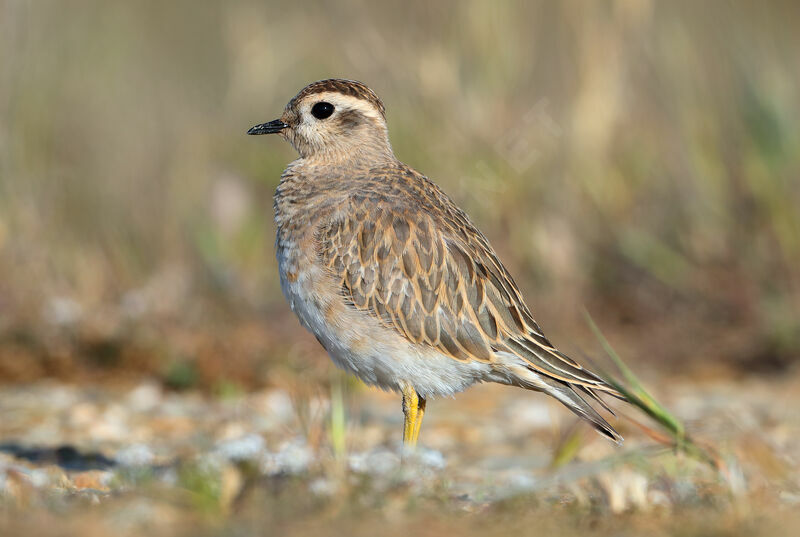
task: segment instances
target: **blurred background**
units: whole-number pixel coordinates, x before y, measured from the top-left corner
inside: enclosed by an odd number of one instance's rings
[[[800,374],[800,2],[685,1],[363,2],[0,0],[0,523],[11,535],[46,530],[94,536],[102,518],[109,534],[247,535],[271,526],[299,536],[314,519],[316,535],[342,534],[331,518],[351,524],[348,535],[373,535],[376,525],[400,535],[434,533],[458,519],[466,533],[507,534],[508,523],[575,534],[755,535],[769,525],[791,531],[783,519],[800,504]],[[485,232],[511,271],[548,336],[567,353],[600,361],[604,353],[582,314],[585,308],[626,361],[701,441],[713,442],[715,468],[657,445],[670,444],[617,405],[626,446],[615,451],[556,404],[534,393],[487,385],[430,406],[422,438],[424,460],[419,473],[403,471],[397,451],[401,420],[399,400],[336,372],[319,344],[300,327],[281,296],[273,247],[272,194],[294,151],[280,138],[245,136],[248,127],[278,117],[287,101],[309,82],[330,77],[354,78],[370,85],[386,104],[391,141],[398,157],[438,182]]]
[[[278,117],[288,99],[307,83],[330,76],[363,80],[385,100],[392,143],[399,158],[437,181],[475,219],[508,264],[550,338],[571,353],[594,355],[597,347],[580,313],[584,305],[638,371],[655,371],[775,373],[793,365],[800,354],[800,44],[798,3],[658,2],[406,2],[389,5],[355,1],[300,3],[242,1],[36,2],[0,1],[0,381],[13,382],[41,377],[123,379],[154,375],[173,387],[264,386],[300,372],[326,380],[329,365],[322,350],[299,326],[280,295],[274,257],[271,194],[294,151],[280,139],[245,137],[248,126]]]

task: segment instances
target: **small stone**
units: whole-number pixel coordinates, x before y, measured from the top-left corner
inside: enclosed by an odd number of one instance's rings
[[[509,488],[515,493],[521,493],[533,491],[536,486],[536,480],[530,475],[518,473],[519,474],[514,474],[509,477],[508,484]]]
[[[294,406],[290,396],[286,391],[274,389],[264,393],[259,399],[261,410],[268,416],[278,423],[285,423],[292,419],[294,412]]]
[[[91,489],[101,491],[108,491],[112,476],[111,472],[101,471],[86,471],[75,475],[72,479],[73,486],[78,489]]]
[[[611,472],[603,472],[596,477],[598,481],[605,491],[611,512],[620,513],[632,508],[646,511],[650,506],[647,493],[648,481],[644,475],[626,468],[622,468]]]
[[[252,460],[257,458],[263,454],[265,450],[265,445],[264,440],[260,435],[254,434],[250,434],[239,438],[224,441],[218,444],[216,448],[216,452],[223,457],[229,460],[237,461]]]
[[[319,496],[324,496],[328,497],[332,496],[337,492],[339,488],[335,482],[329,479],[323,478],[319,478],[314,480],[309,484],[309,488],[312,493]]]
[[[355,472],[373,475],[385,475],[394,472],[399,468],[401,460],[400,456],[396,453],[387,449],[379,449],[373,451],[362,453],[357,453],[350,455],[348,462],[350,469]]]
[[[417,449],[416,457],[422,465],[432,469],[439,470],[446,468],[446,461],[443,454],[439,451],[422,447]]]
[[[279,451],[265,456],[262,463],[262,471],[267,474],[272,475],[283,473],[293,475],[301,473],[307,470],[313,459],[313,454],[310,448],[303,439],[298,438],[283,445]]]
[[[95,405],[87,402],[82,402],[72,406],[68,418],[71,426],[75,428],[85,429],[98,421],[98,410]]]
[[[66,474],[59,466],[52,465],[44,468],[36,468],[30,471],[30,477],[33,486],[40,489],[50,487],[64,487],[69,485],[70,481]]]
[[[151,465],[156,457],[149,446],[142,444],[133,444],[117,452],[115,458],[116,462],[122,466],[135,467],[139,467]]]
[[[147,382],[141,384],[129,392],[126,399],[131,409],[136,412],[147,412],[157,407],[162,400],[162,389],[156,384],[151,382]]]

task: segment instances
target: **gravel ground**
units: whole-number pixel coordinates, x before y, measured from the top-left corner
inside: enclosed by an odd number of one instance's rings
[[[543,396],[502,387],[480,386],[451,399],[430,402],[418,452],[403,456],[400,441],[402,419],[399,397],[344,383],[344,397],[300,397],[279,388],[223,397],[165,391],[156,383],[145,382],[125,389],[43,382],[0,387],[0,529],[52,533],[72,531],[134,535],[143,533],[259,534],[263,527],[282,528],[281,533],[329,532],[345,523],[354,534],[388,524],[395,529],[414,522],[422,534],[440,524],[463,524],[464,533],[479,528],[468,520],[523,520],[545,513],[578,532],[589,519],[611,533],[642,524],[670,521],[677,534],[712,523],[731,534],[771,532],[800,527],[789,522],[771,527],[759,519],[795,521],[800,504],[800,374],[780,378],[706,382],[674,379],[655,391],[699,440],[713,446],[725,464],[722,473],[657,444],[622,414],[616,424],[627,440],[622,448],[614,447]],[[673,525],[688,516],[687,526]]]

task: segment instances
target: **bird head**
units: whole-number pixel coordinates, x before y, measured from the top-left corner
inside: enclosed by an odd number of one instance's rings
[[[329,79],[311,83],[290,100],[279,119],[257,125],[248,130],[248,134],[254,135],[278,133],[292,144],[302,158],[338,161],[356,158],[375,158],[392,156],[387,130],[384,105],[375,93],[363,83],[342,79]]]

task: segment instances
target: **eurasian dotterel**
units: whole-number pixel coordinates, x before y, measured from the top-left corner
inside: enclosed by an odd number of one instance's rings
[[[314,334],[336,364],[371,385],[402,393],[405,418],[403,440],[408,447],[416,445],[428,398],[451,395],[479,382],[492,382],[544,392],[560,401],[610,440],[621,442],[621,436],[584,398],[606,406],[599,394],[624,397],[604,380],[558,350],[541,331],[513,279],[485,237],[459,207],[434,182],[396,159],[389,141],[384,104],[365,84],[351,80],[329,79],[311,83],[290,100],[280,118],[251,128],[247,134],[279,134],[291,143],[300,155],[282,174],[274,199],[277,256],[282,290],[301,323]]]

